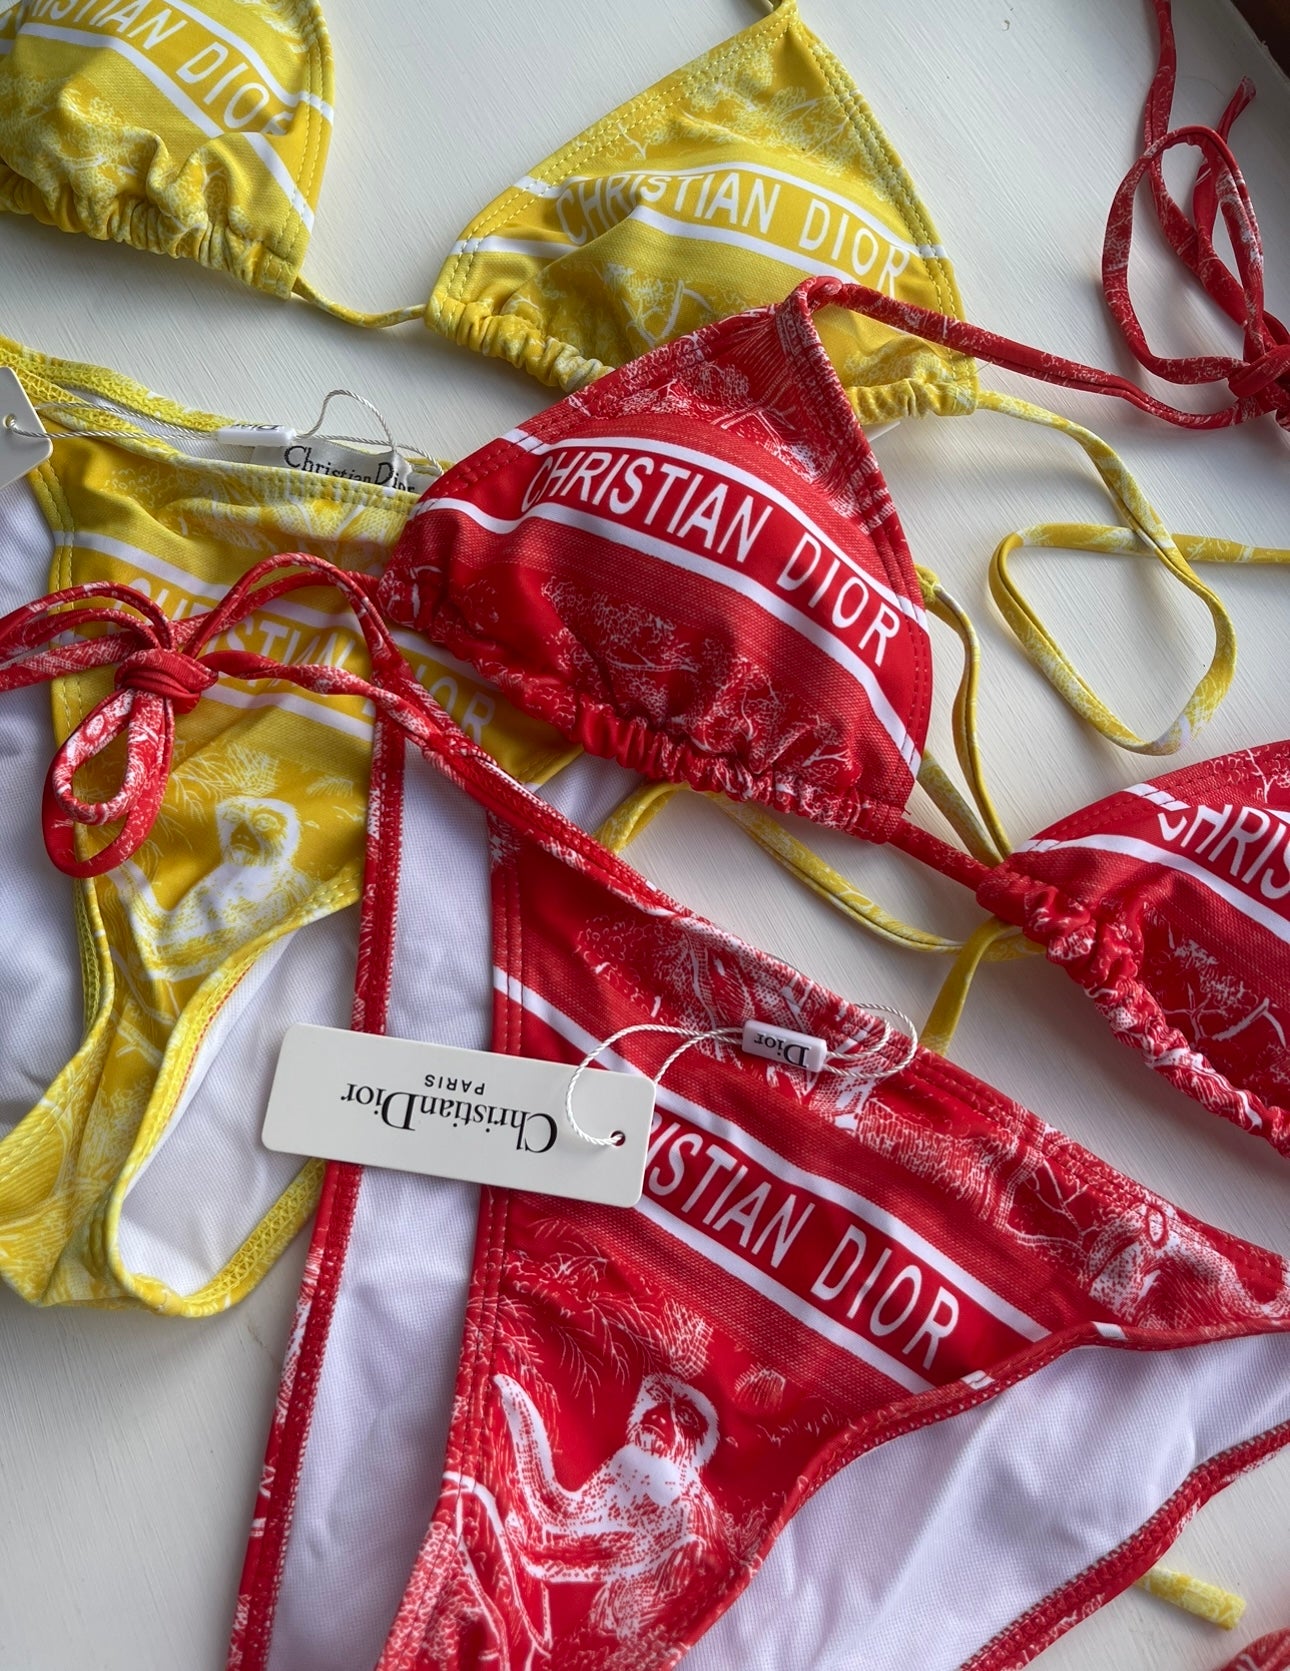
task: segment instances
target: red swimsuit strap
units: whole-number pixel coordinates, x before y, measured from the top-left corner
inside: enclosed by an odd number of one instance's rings
[[[1159,59],[1144,111],[1144,153],[1117,193],[1109,215],[1103,257],[1103,275],[1108,304],[1137,359],[1149,369],[1183,385],[1225,379],[1239,396],[1287,378],[1287,358],[1275,352],[1290,343],[1290,331],[1263,306],[1263,255],[1257,222],[1243,177],[1227,142],[1234,122],[1256,95],[1252,81],[1244,78],[1214,129],[1192,126],[1169,129],[1178,64],[1169,0],[1153,0],[1160,41]],[[1134,193],[1145,176],[1161,227],[1174,252],[1210,296],[1245,332],[1245,359],[1237,362],[1225,356],[1156,357],[1150,350],[1128,294],[1128,262],[1132,231]],[[1202,159],[1193,188],[1190,217],[1167,189],[1161,162],[1166,151],[1180,145],[1196,146]],[[1220,209],[1228,228],[1238,269],[1234,274],[1216,250],[1211,237]],[[1264,404],[1285,423],[1285,389]]]
[[[1136,358],[1148,371],[1180,385],[1225,384],[1235,399],[1214,411],[1198,413],[1177,409],[1120,376],[1018,343],[989,331],[860,286],[823,279],[807,285],[812,309],[833,301],[901,330],[997,365],[1056,384],[1118,398],[1179,427],[1204,430],[1227,427],[1270,413],[1283,428],[1290,428],[1290,330],[1264,306],[1264,249],[1249,190],[1228,141],[1233,123],[1254,97],[1253,84],[1243,80],[1214,128],[1196,124],[1169,128],[1178,64],[1169,0],[1152,0],[1159,33],[1159,56],[1144,112],[1144,151],[1122,180],[1109,211],[1102,256],[1103,285],[1108,306]],[[1243,329],[1242,354],[1164,356],[1152,351],[1130,294],[1129,268],[1137,191],[1147,182],[1162,230],[1174,252],[1213,301]],[[1199,151],[1201,163],[1193,188],[1190,216],[1169,191],[1162,172],[1164,155],[1183,146]],[[1213,231],[1220,212],[1233,248],[1235,272],[1214,247]]]
[[[1212,413],[1189,412],[1170,406],[1123,377],[1015,341],[968,322],[890,296],[871,288],[828,277],[807,279],[784,304],[811,313],[827,305],[837,305],[882,322],[893,329],[943,345],[971,357],[1054,384],[1122,399],[1146,412],[1182,428],[1209,430],[1238,424],[1272,411],[1283,426],[1290,427],[1290,364],[1281,364],[1282,348],[1253,360],[1215,358],[1204,362],[1221,368],[1215,375],[1226,375],[1237,401]],[[1208,129],[1195,130],[1226,152],[1226,146]],[[1184,142],[1181,129],[1161,147]],[[1149,162],[1143,158],[1136,169],[1137,179],[1146,172]]]

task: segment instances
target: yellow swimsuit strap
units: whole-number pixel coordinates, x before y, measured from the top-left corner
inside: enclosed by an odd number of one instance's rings
[[[902,922],[887,913],[768,814],[748,803],[736,803],[714,794],[707,797],[771,857],[831,905],[883,940],[916,950],[954,954],[962,943]],[[622,851],[672,796],[682,790],[682,784],[649,782],[630,793],[597,830],[597,839],[614,852]]]
[[[930,753],[925,751],[917,779],[973,855],[986,864],[997,864],[1011,849],[1011,844],[985,782],[979,742],[977,705],[981,659],[980,643],[968,614],[932,572],[919,566],[916,571],[927,610],[958,635],[964,651],[963,669],[953,702],[952,723],[955,753],[975,805],[975,812]]]
[[[1048,524],[1008,535],[995,551],[988,573],[993,600],[1029,659],[1068,705],[1111,742],[1132,752],[1154,755],[1173,753],[1211,716],[1227,692],[1236,667],[1235,631],[1222,601],[1196,574],[1191,561],[1244,562],[1290,561],[1290,552],[1242,546],[1226,541],[1170,534],[1124,462],[1106,442],[1076,423],[1012,397],[982,389],[979,405],[1052,428],[1071,437],[1088,455],[1127,522],[1127,529],[1078,524]],[[1214,625],[1215,642],[1212,660],[1179,715],[1153,740],[1140,737],[1116,715],[1081,676],[1018,589],[1007,565],[1012,553],[1023,547],[1056,546],[1088,551],[1152,556],[1206,605]]]
[[[370,328],[385,328],[424,317],[426,310],[425,302],[374,312],[355,309],[326,297],[298,273],[293,282],[293,293],[314,306],[333,315],[350,324]]]
[[[943,1055],[947,1053],[960,1019],[972,981],[981,963],[1037,953],[1043,948],[1025,939],[1020,929],[993,916],[985,919],[961,947],[940,989],[920,1035],[920,1043],[927,1049]]]

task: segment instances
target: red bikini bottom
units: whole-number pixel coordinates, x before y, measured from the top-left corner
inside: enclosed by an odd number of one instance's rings
[[[284,1374],[243,1580],[229,1665],[256,1671],[661,1671],[683,1656],[694,1671],[764,1671],[864,1665],[867,1671],[996,1671],[1019,1665],[1154,1564],[1201,1501],[1290,1439],[1290,1281],[1281,1258],[1202,1224],[1112,1169],[988,1085],[926,1050],[891,1078],[867,1068],[813,1078],[710,1042],[682,1055],[659,1090],[642,1202],[628,1211],[333,1164],[329,1171]],[[413,754],[405,799],[402,740],[380,720],[355,1024],[484,1046],[488,889],[491,893],[493,1049],[573,1063],[616,1029],[643,1021],[700,1031],[757,1017],[846,1046],[874,1039],[872,1016],[674,903],[437,722],[418,738],[438,778]],[[600,1060],[615,1070],[652,1073],[676,1040],[639,1033]],[[557,796],[595,796],[618,769],[590,761]],[[465,1238],[477,1214],[467,1291]]]

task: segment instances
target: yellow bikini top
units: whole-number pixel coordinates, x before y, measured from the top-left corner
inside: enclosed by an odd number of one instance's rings
[[[949,314],[963,312],[951,268],[905,170],[842,66],[800,21],[795,0],[773,0],[770,13],[611,113],[495,199],[454,244],[427,303],[370,315],[327,301],[301,276],[334,118],[331,46],[316,0],[170,0],[22,0],[0,16],[0,205],[62,228],[200,262],[277,296],[298,295],[353,323],[378,327],[418,317],[450,339],[521,366],[566,391],[706,322],[781,298],[806,273],[838,274]],[[825,340],[864,422],[971,407],[975,387],[970,359],[837,312]]]

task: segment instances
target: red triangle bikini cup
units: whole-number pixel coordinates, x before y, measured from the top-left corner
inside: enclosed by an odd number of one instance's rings
[[[998,919],[1022,929],[1091,994],[1117,1035],[1190,1096],[1285,1151],[1290,1148],[1290,962],[1290,748],[1280,742],[1246,750],[1135,786],[1061,821],[993,864],[944,843],[903,816],[926,739],[931,677],[924,595],[873,454],[856,428],[813,325],[817,308],[852,306],[921,333],[944,332],[958,349],[1117,394],[1133,387],[829,279],[807,281],[780,307],[723,322],[626,367],[464,460],[430,489],[415,511],[376,593],[382,612],[470,662],[515,702],[589,750],[656,780],[687,784],[899,846],[969,887]]]

